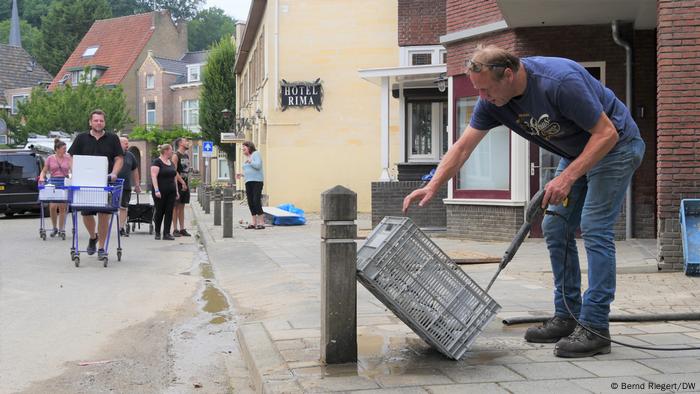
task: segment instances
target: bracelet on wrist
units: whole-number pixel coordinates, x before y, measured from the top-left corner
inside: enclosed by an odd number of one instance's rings
[[[153,190],[156,192],[154,193],[157,193],[161,191],[158,189]]]

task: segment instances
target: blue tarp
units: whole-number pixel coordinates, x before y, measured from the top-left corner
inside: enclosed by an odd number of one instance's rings
[[[299,215],[295,217],[273,217],[273,225],[279,225],[283,226],[287,225],[304,225],[306,222],[305,216],[305,212],[301,209],[296,207],[292,203],[282,204],[276,207],[282,210]]]

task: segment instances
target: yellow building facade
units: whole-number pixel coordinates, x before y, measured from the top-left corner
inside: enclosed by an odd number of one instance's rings
[[[237,25],[236,43],[237,123],[262,154],[265,176],[263,193],[268,195],[270,204],[291,203],[307,211],[314,212],[320,209],[320,193],[338,184],[348,187],[357,193],[359,212],[369,212],[371,204],[371,182],[392,175],[388,163],[397,163],[399,151],[398,101],[392,99],[378,86],[362,79],[358,71],[396,63],[399,57],[397,30],[397,1],[356,0],[349,2],[337,0],[252,0],[247,23]],[[383,106],[388,109],[389,117],[380,122]],[[380,129],[382,121],[388,130],[383,141]],[[240,173],[242,159],[238,157],[235,164]]]

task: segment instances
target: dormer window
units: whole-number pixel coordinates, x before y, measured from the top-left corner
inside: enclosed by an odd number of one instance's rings
[[[99,49],[99,45],[95,45],[97,46],[91,46],[87,48],[84,52],[82,56],[83,58],[90,57],[94,56],[98,49]]]
[[[200,63],[195,65],[188,65],[187,68],[188,74],[187,79],[188,83],[195,82],[199,82],[200,80],[200,71],[201,67]]]

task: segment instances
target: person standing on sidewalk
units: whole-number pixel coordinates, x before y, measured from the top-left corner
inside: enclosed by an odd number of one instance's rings
[[[190,169],[190,158],[187,152],[190,146],[190,142],[185,138],[177,138],[174,143],[175,153],[171,158],[177,170],[177,185],[180,198],[175,203],[172,220],[173,234],[174,237],[187,236],[192,236],[187,231],[185,227],[185,204],[190,203],[190,194],[188,180]],[[179,231],[177,225],[179,221]]]
[[[53,183],[60,186],[64,185],[65,178],[69,177],[72,165],[72,160],[70,155],[66,153],[67,149],[66,143],[57,138],[54,140],[54,154],[48,157],[42,170],[39,177],[39,182],[43,184],[46,180],[46,174],[49,173],[49,183]],[[51,202],[49,205],[50,216],[53,227],[50,237],[60,236],[65,237],[65,226],[68,204],[64,202],[62,203],[55,203]]]
[[[263,185],[263,164],[260,154],[256,149],[254,142],[247,141],[242,144],[242,152],[246,158],[243,165],[243,174],[236,174],[237,179],[245,178],[246,195],[253,222],[246,227],[248,229],[265,229],[264,218],[261,201]]]
[[[554,213],[545,216],[542,225],[554,275],[554,296],[555,316],[540,326],[529,328],[525,335],[526,341],[540,343],[556,343],[555,354],[560,357],[586,357],[610,352],[609,314],[616,287],[616,262],[613,226],[620,212],[626,189],[644,154],[645,145],[628,109],[614,94],[577,63],[568,59],[548,57],[529,57],[520,59],[511,53],[495,46],[479,47],[466,65],[470,79],[480,96],[466,130],[444,156],[433,178],[425,187],[415,190],[404,199],[403,212],[416,200],[421,207],[434,197],[440,186],[456,175],[478,144],[490,129],[504,125],[528,140],[562,157],[554,177],[545,187],[543,206]],[[581,275],[574,233],[580,225],[588,260],[588,288],[581,299]],[[577,325],[568,310],[582,323]],[[598,334],[592,334],[583,325]],[[562,204],[568,197],[568,204]]]
[[[105,156],[108,160],[108,180],[115,182],[123,164],[123,152],[118,135],[104,131],[106,124],[106,115],[104,111],[97,109],[91,112],[89,119],[90,131],[79,134],[73,142],[68,152],[73,157],[80,155]],[[98,216],[98,232],[94,232],[96,226],[95,219],[96,211],[81,211],[84,223],[90,237],[86,252],[90,256],[97,251],[99,260],[107,258],[104,248],[109,228],[111,213],[100,212]],[[99,240],[99,250],[95,249]]]
[[[152,192],[155,209],[154,219],[155,229],[155,240],[161,240],[161,224],[163,227],[163,240],[174,240],[174,238],[170,233],[173,209],[176,200],[179,199],[179,195],[176,183],[176,168],[172,162],[173,150],[171,144],[164,144],[157,147],[161,155],[154,160],[151,166],[150,171],[152,183]]]
[[[140,184],[140,177],[138,169],[138,162],[136,158],[132,153],[128,151],[129,145],[129,141],[127,137],[123,136],[119,138],[124,154],[124,163],[117,177],[124,180],[121,202],[119,213],[120,236],[128,237],[128,232],[126,232],[125,227],[127,220],[127,212],[130,201],[132,188],[137,193],[141,193]]]

